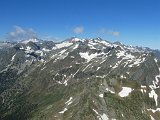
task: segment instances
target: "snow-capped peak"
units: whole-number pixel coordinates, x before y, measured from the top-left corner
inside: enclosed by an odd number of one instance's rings
[[[79,38],[75,37],[71,39],[71,42],[78,42],[83,41]]]
[[[29,42],[34,42],[35,43],[39,41],[37,38],[32,38],[30,39],[21,41],[21,43],[26,44]]]

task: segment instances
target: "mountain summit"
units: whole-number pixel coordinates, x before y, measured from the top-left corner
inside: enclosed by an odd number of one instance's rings
[[[55,44],[53,41],[44,41],[35,39],[14,43],[0,43],[0,120],[71,120],[160,120],[160,87],[159,89],[160,81],[160,51],[140,47],[128,46],[118,42],[112,43],[99,38],[91,39],[80,39],[75,37]]]

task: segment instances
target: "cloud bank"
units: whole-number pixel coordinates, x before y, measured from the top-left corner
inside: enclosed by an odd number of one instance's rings
[[[101,34],[105,34],[115,36],[119,36],[120,34],[120,32],[118,31],[109,30],[104,28],[103,27],[100,31]]]
[[[75,34],[80,34],[84,32],[84,27],[82,26],[78,26],[74,28],[73,31]]]
[[[19,41],[32,38],[37,36],[35,31],[31,28],[27,29],[25,29],[19,26],[14,26],[13,29],[14,30],[8,33],[7,34],[6,39],[9,41]]]

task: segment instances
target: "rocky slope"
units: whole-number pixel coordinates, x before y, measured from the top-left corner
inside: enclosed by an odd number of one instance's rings
[[[93,39],[84,39],[72,38],[60,43],[55,43],[51,41],[43,41],[36,38],[16,43],[4,43],[0,45],[0,119],[5,120],[20,120],[24,119],[35,120],[160,120],[160,90],[159,86],[160,74],[160,68],[159,51],[150,49],[123,45],[124,44],[118,42],[112,43],[99,38]]]

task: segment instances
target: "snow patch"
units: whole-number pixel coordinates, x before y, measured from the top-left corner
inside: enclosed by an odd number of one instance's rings
[[[93,46],[95,45],[92,45],[90,42],[88,45],[90,48],[91,49],[97,49]]]
[[[145,58],[141,58],[143,59],[135,59],[133,63],[130,65],[128,66],[131,67],[132,67],[136,65],[137,66],[138,66],[145,61]]]
[[[58,48],[58,49],[71,46],[73,43],[68,41],[64,42],[54,45],[56,46],[53,48],[51,49],[55,49],[55,47]]]
[[[142,93],[146,93],[146,86],[142,85],[141,86],[141,91]]]
[[[158,85],[160,77],[160,67],[159,70],[159,75],[156,75],[155,78],[156,81],[155,84]]]
[[[108,116],[104,113],[102,115],[98,113],[95,109],[91,109],[99,116],[96,117],[100,120],[109,120]]]
[[[108,88],[105,89],[113,94],[116,93]]]
[[[27,46],[25,50],[25,53],[32,53],[34,50],[30,48],[32,47],[28,46]]]
[[[63,49],[65,50],[60,51],[60,54],[62,54],[67,50]]]
[[[146,88],[146,86],[142,85],[141,84],[141,88]]]
[[[157,64],[158,61],[155,57],[154,59]]]
[[[118,93],[120,97],[126,97],[134,90],[132,88],[128,87],[122,87],[122,90]]]
[[[41,71],[45,69],[46,67],[46,66],[42,68]]]
[[[125,51],[122,51],[118,50],[120,51],[116,54],[118,59],[119,58],[121,58],[119,57],[125,56]]]
[[[114,46],[110,43],[106,41],[100,41],[98,42],[108,47],[112,47]]]
[[[63,84],[66,86],[69,85],[67,84],[68,80],[65,80]]]
[[[105,78],[107,76],[105,75],[101,76],[96,76],[96,78]]]
[[[64,114],[63,113],[69,109],[65,108],[64,109],[64,110],[58,113]]]
[[[92,109],[97,115],[98,113],[95,109]]]
[[[131,72],[126,72],[128,74]]]
[[[124,77],[126,80],[126,76],[122,75],[119,77],[123,79]]]
[[[148,111],[152,111],[153,113],[158,112],[160,112],[160,108],[156,108],[155,110],[150,108],[151,109],[147,109]]]
[[[64,104],[67,104],[67,106],[71,104],[72,103],[72,99],[74,98],[70,97],[69,100]]]
[[[112,69],[114,69],[118,67],[122,61],[123,59],[119,61],[113,66],[112,65]],[[111,67],[111,66],[110,65],[110,67]]]
[[[87,51],[86,53],[79,53],[82,59],[83,58],[87,60],[88,63],[91,59],[92,59],[96,57],[97,57],[97,53],[91,54],[90,55]]]
[[[25,48],[22,46],[19,48],[22,50]]]
[[[154,90],[155,89],[152,89],[149,94],[150,99],[151,98],[155,98],[154,99],[157,107],[158,104],[158,100],[157,102],[158,96]]]
[[[16,55],[17,54],[13,55],[11,61],[13,61]]]
[[[149,92],[149,96],[150,98],[154,98],[154,99],[157,107],[158,103],[158,100],[157,102],[158,96],[155,91],[155,89],[159,88],[158,82],[159,83],[160,74],[155,76],[155,81],[153,81],[153,85],[149,85],[149,86],[151,89],[150,94]],[[159,71],[160,73],[160,69],[159,67]]]
[[[109,120],[106,114],[104,112],[101,116],[101,120]]]
[[[103,94],[99,94],[99,97],[103,98],[105,96]]]
[[[73,42],[78,42],[82,41],[82,40],[78,38],[74,38],[70,41]]]
[[[97,67],[97,72],[100,68],[102,67]]]
[[[38,50],[34,53],[37,53],[41,55],[39,56],[43,56],[44,55],[43,52],[44,51]]]
[[[76,44],[73,48],[73,50],[78,48],[79,44]]]
[[[151,116],[150,114],[151,120],[156,120]]]
[[[46,52],[52,51],[50,50],[45,48],[41,49]]]
[[[87,65],[82,71],[84,71],[93,63],[91,63]]]

